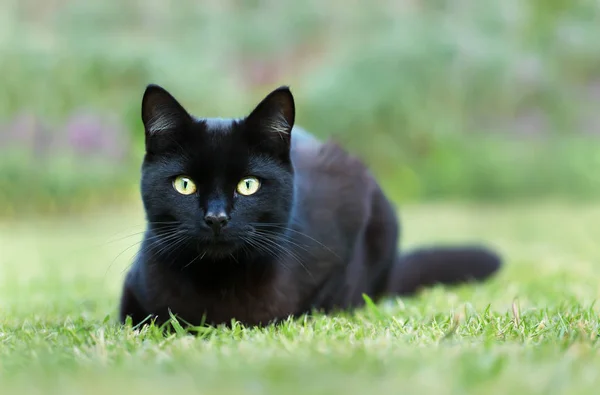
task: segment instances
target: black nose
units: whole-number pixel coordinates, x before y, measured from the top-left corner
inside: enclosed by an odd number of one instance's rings
[[[216,214],[212,213],[208,213],[204,218],[206,224],[212,228],[215,234],[219,233],[221,229],[227,225],[229,218],[225,213],[220,213]]]

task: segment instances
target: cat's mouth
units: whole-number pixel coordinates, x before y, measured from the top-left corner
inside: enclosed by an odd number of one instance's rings
[[[215,248],[232,248],[237,244],[232,241],[221,239],[216,239],[211,242],[210,245]]]
[[[231,238],[227,238],[222,235],[216,235],[209,238],[203,238],[198,241],[198,249],[203,251],[210,255],[217,256],[224,256],[228,255],[237,250],[240,246],[239,242],[237,242]]]

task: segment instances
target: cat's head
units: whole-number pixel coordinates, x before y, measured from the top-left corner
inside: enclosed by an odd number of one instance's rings
[[[149,225],[158,235],[157,239],[166,246],[179,242],[179,247],[193,247],[203,254],[225,256],[243,248],[247,251],[256,248],[256,233],[278,233],[288,222],[293,201],[293,169],[290,156],[291,135],[295,117],[294,99],[288,87],[280,87],[269,94],[243,119],[204,119],[191,116],[174,97],[158,85],[148,85],[142,99],[142,119],[144,124],[146,152],[142,168],[141,193]]]

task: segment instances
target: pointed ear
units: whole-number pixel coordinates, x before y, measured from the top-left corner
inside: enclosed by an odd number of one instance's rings
[[[152,136],[165,131],[180,127],[186,124],[191,120],[191,116],[187,112],[172,95],[163,88],[157,85],[151,84],[147,86],[142,99],[142,119],[147,136]]]
[[[293,96],[288,86],[282,86],[273,91],[261,101],[246,119],[250,130],[249,130],[260,143],[266,145],[278,155],[285,154],[289,154],[291,139],[291,134],[295,119],[295,105]]]

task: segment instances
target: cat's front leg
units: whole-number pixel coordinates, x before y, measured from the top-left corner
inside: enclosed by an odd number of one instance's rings
[[[131,285],[129,277],[125,282],[122,293],[119,311],[119,322],[124,325],[128,317],[130,317],[132,321],[132,326],[138,325],[146,320],[151,314],[143,308],[132,289],[132,283]]]

